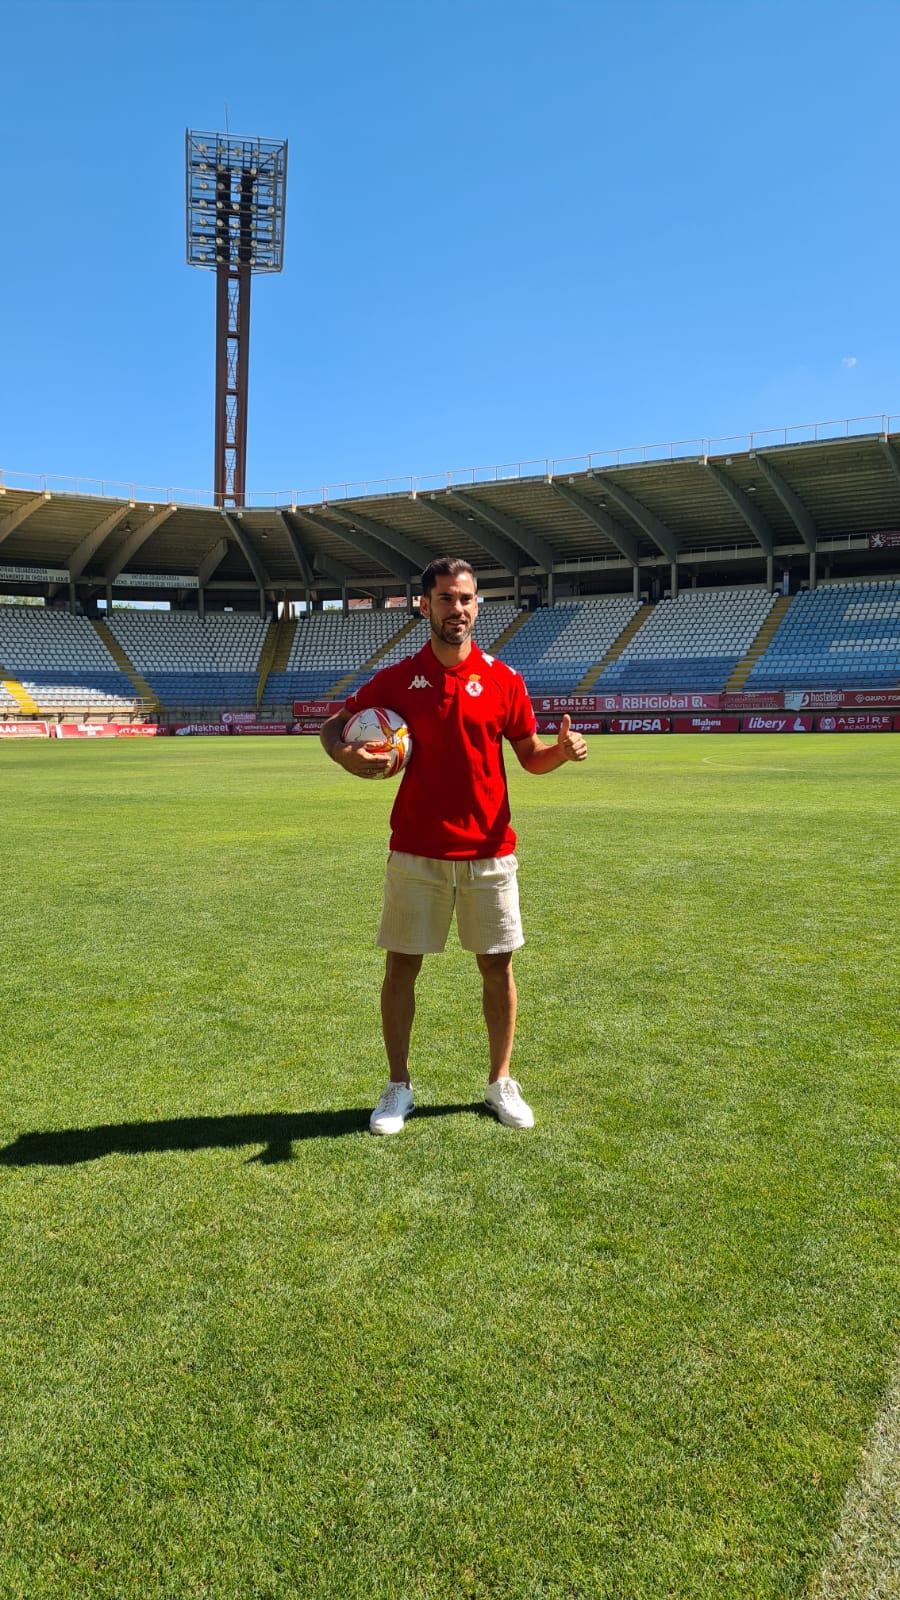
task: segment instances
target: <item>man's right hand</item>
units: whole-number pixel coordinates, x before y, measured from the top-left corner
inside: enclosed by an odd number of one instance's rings
[[[383,779],[394,762],[394,753],[384,746],[373,742],[363,743],[339,743],[334,746],[331,752],[333,759],[351,775],[365,779]]]

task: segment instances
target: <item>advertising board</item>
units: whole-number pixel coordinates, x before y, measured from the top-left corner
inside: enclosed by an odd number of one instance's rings
[[[47,721],[11,722],[0,722],[0,738],[10,738],[47,737],[51,734]]]
[[[821,732],[884,732],[891,731],[895,719],[890,713],[836,713],[819,716],[816,720],[817,730]]]
[[[604,729],[604,719],[600,717],[584,717],[571,714],[572,716],[571,726],[573,730],[586,734],[602,733]],[[558,733],[561,725],[561,717],[555,717],[537,716],[538,733]]]
[[[740,728],[740,719],[736,716],[710,716],[676,717],[673,721],[673,732],[678,733],[737,733]]]
[[[610,734],[635,734],[670,733],[672,724],[670,718],[666,716],[659,716],[647,717],[619,717],[610,719],[607,727]]]
[[[798,733],[812,731],[813,719],[810,715],[785,714],[781,716],[758,714],[743,717],[741,732],[746,733]]]

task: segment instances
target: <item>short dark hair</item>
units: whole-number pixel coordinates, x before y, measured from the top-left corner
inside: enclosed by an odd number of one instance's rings
[[[421,576],[422,593],[427,596],[435,586],[438,578],[442,576],[454,577],[461,572],[467,572],[472,577],[473,585],[477,590],[477,578],[470,564],[462,558],[445,556],[433,560],[424,570]]]

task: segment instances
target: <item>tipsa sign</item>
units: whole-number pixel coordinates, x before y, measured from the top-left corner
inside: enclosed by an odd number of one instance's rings
[[[671,731],[671,718],[665,716],[645,717],[619,717],[610,719],[607,727],[610,734],[636,734],[667,733]]]

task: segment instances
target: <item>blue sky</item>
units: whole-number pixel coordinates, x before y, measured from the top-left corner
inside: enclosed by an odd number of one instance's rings
[[[315,5],[194,0],[6,0],[0,147],[9,202],[0,270],[3,320],[0,468],[209,490],[213,476],[214,277],[184,263],[184,128],[223,129],[226,103],[231,132],[289,139],[285,272],[253,280],[248,486],[254,493],[545,457],[900,409],[900,329],[890,311],[899,250],[893,195],[900,5],[826,0],[480,0],[339,0]]]

